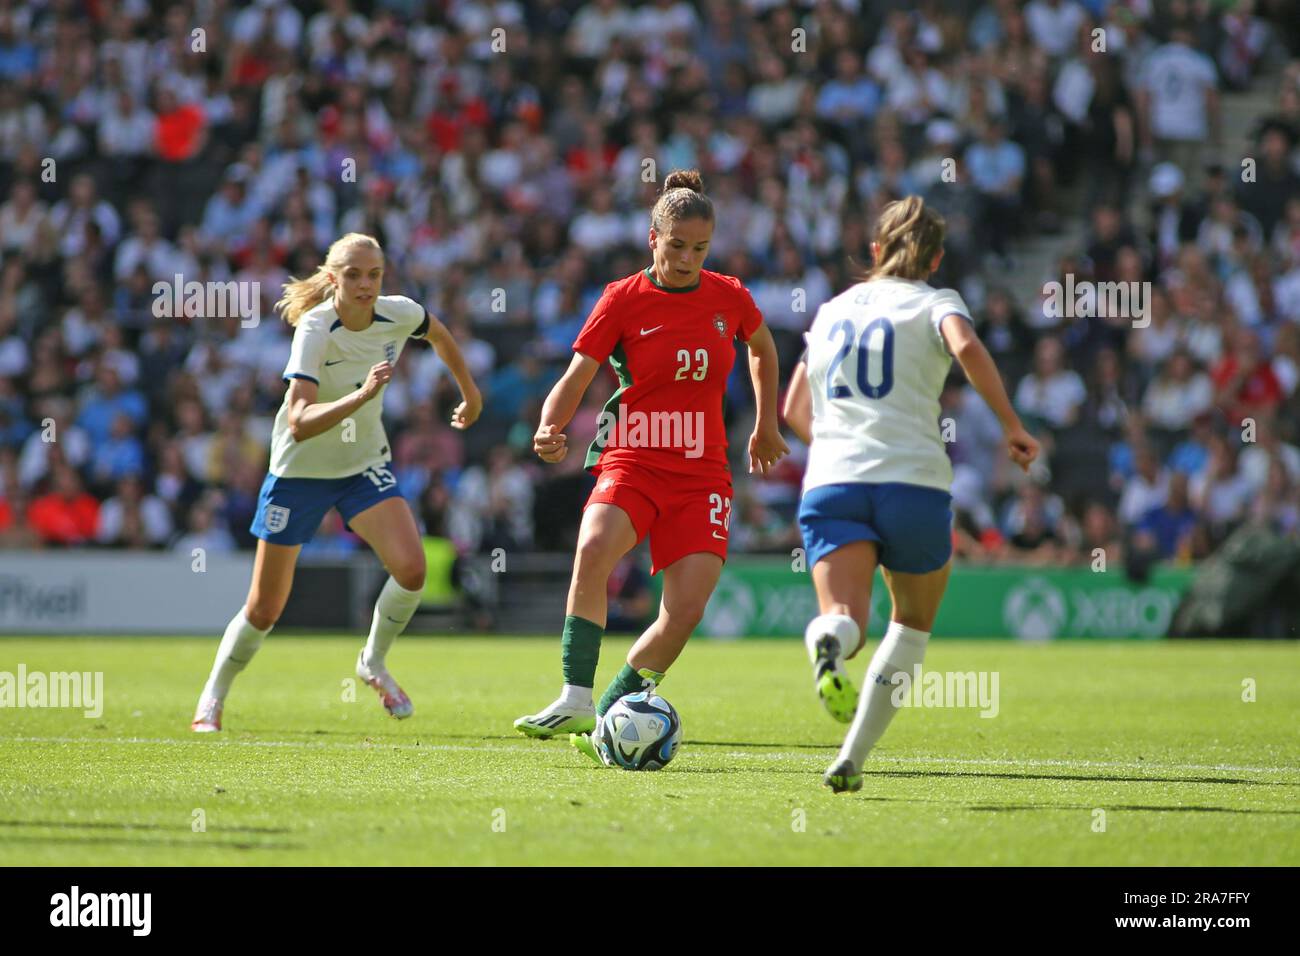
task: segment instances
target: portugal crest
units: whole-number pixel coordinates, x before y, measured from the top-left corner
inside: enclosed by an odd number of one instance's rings
[[[717,330],[720,337],[725,337],[727,326],[725,319],[721,313],[716,313],[713,318],[714,325]]]

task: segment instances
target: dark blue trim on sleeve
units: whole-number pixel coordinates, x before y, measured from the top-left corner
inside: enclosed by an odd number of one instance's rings
[[[291,379],[295,378],[309,381],[319,386],[319,380],[309,375],[302,373],[290,373],[290,374],[282,377],[283,381],[287,382]]]
[[[427,310],[420,325],[409,334],[411,338],[421,339],[426,337],[430,326],[430,318]]]

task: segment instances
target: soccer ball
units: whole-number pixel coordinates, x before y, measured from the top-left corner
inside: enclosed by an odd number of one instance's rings
[[[623,696],[604,715],[595,744],[607,764],[629,770],[658,770],[668,764],[677,752],[681,737],[681,720],[675,709],[662,697],[643,691]]]

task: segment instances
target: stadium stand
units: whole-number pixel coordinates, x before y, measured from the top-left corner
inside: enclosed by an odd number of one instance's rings
[[[884,202],[918,192],[948,218],[948,252],[935,283],[962,291],[1022,413],[1046,443],[1046,460],[1027,479],[1009,467],[983,402],[955,377],[942,403],[953,423],[959,556],[969,562],[1084,563],[1098,546],[1120,560],[1194,562],[1250,522],[1300,537],[1300,23],[1290,3],[1133,0],[706,2],[379,0],[302,1],[0,0],[0,547],[246,548],[290,335],[271,309],[285,278],[310,273],[337,234],[371,232],[387,250],[389,290],[422,300],[454,330],[487,397],[484,419],[464,436],[446,426],[455,388],[431,349],[408,348],[385,405],[396,474],[424,527],[465,553],[570,547],[587,485],[578,454],[552,469],[529,453],[538,407],[603,284],[643,266],[649,205],[667,169],[700,167],[720,218],[709,267],[743,277],[775,332],[788,378],[815,310],[867,265],[871,223]],[[789,551],[804,450],[791,438],[794,455],[766,480],[749,477],[736,459],[735,549]],[[1058,317],[1050,304],[1049,283],[1150,282],[1149,324],[1136,328],[1131,315]],[[259,323],[192,310],[160,317],[155,284],[183,281],[260,283]],[[733,452],[744,449],[753,406],[738,362],[727,405]],[[615,384],[599,379],[571,431],[577,445]],[[309,549],[346,554],[359,543],[332,519]]]

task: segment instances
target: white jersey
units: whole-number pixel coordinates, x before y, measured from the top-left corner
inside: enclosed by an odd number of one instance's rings
[[[857,284],[821,306],[806,337],[808,378],[813,410],[812,438],[803,486],[805,491],[821,485],[850,482],[869,483],[900,482],[949,491],[953,472],[939,431],[940,395],[952,361],[939,329],[943,318],[952,312],[971,318],[962,297],[952,289],[937,290],[922,281],[889,277]]]
[[[395,365],[408,337],[423,337],[428,329],[424,306],[404,296],[379,296],[375,302],[373,322],[361,332],[344,327],[330,299],[301,315],[296,325],[289,359],[283,374],[284,379],[302,378],[318,384],[318,402],[331,403],[362,386],[372,366],[386,360]],[[356,475],[392,459],[381,416],[385,385],[374,398],[362,405],[350,416],[330,429],[302,442],[295,441],[289,431],[287,398],[278,411],[273,428],[270,471],[274,476],[292,478],[340,478]]]
[[[1151,125],[1153,133],[1157,138],[1185,141],[1203,141],[1208,135],[1208,109],[1206,103],[1206,91],[1217,89],[1218,75],[1213,60],[1186,45],[1170,42],[1154,50],[1143,65],[1142,86],[1151,94]]]

